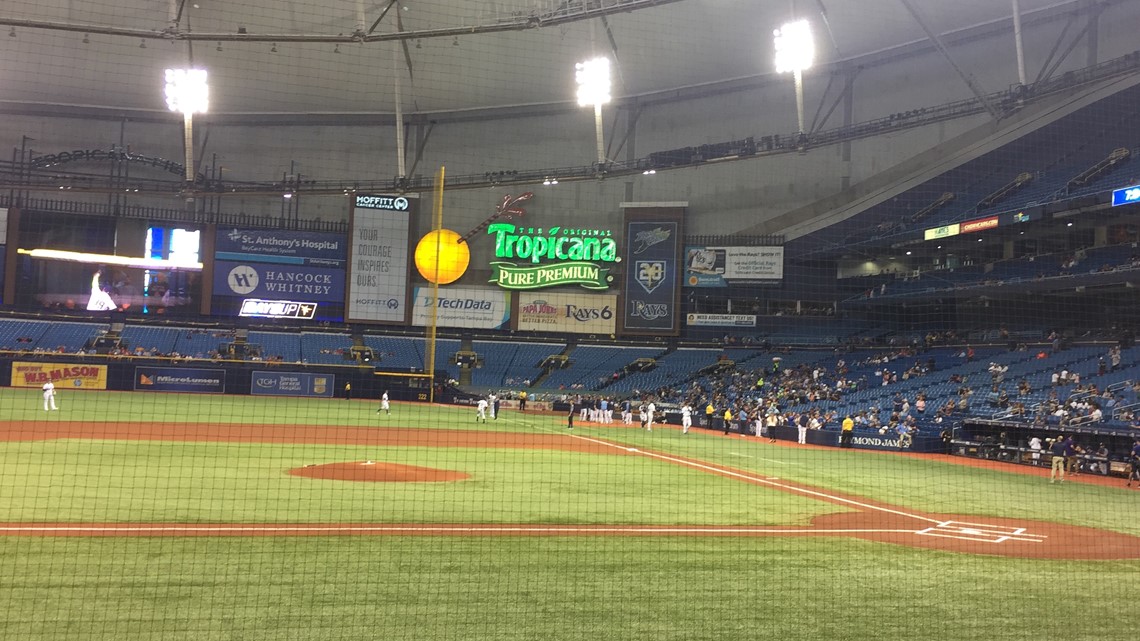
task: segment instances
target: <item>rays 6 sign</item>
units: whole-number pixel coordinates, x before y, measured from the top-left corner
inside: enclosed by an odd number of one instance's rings
[[[517,329],[523,331],[536,331],[566,333],[611,335],[615,332],[618,307],[617,297],[613,295],[582,293],[527,293],[519,293]]]
[[[613,279],[608,269],[598,263],[617,263],[622,260],[617,255],[617,244],[610,231],[566,228],[556,226],[547,228],[519,227],[509,223],[493,223],[486,232],[495,238],[495,257],[500,260],[490,263],[493,270],[490,281],[505,289],[530,290],[563,285],[578,285],[586,289],[599,290],[608,289]],[[509,260],[525,261],[522,265]]]

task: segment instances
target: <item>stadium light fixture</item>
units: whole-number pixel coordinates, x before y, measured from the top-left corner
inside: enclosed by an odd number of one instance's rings
[[[193,182],[194,176],[193,151],[193,131],[192,126],[193,114],[208,112],[209,94],[206,69],[165,69],[165,95],[167,107],[170,111],[183,114],[184,128],[185,163],[185,178],[187,182]]]
[[[579,106],[593,106],[594,110],[597,147],[597,157],[599,164],[605,164],[604,139],[604,133],[602,121],[602,106],[611,100],[611,84],[610,61],[603,56],[575,64],[575,79],[578,86],[577,93],[577,99]]]
[[[809,21],[799,20],[784,25],[774,31],[775,61],[777,73],[793,73],[796,95],[799,132],[805,133],[802,72],[810,68],[814,61],[815,49]]]

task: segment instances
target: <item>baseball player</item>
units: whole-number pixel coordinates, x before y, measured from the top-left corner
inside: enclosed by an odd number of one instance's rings
[[[42,386],[44,411],[57,410],[55,399],[55,387],[53,383],[49,381]]]
[[[487,420],[487,416],[486,416],[489,404],[486,398],[480,398],[477,404],[477,411],[476,422],[482,421],[485,424]]]
[[[497,412],[499,400],[496,394],[492,393],[488,397],[488,408],[490,412],[490,418],[494,420],[497,419]]]
[[[688,402],[686,402],[681,406],[682,424],[682,433],[686,435],[692,423],[692,409]]]
[[[646,414],[647,420],[647,431],[652,431],[652,427],[654,423],[654,417],[656,409],[655,403],[650,401],[647,406],[647,410]]]
[[[388,392],[384,391],[381,397],[381,402],[380,407],[377,411],[377,413],[384,411],[386,415],[390,415],[390,405]]]
[[[1131,450],[1129,460],[1130,468],[1128,477],[1126,483],[1126,487],[1131,487],[1133,479],[1140,481],[1140,437],[1134,441],[1134,445]]]

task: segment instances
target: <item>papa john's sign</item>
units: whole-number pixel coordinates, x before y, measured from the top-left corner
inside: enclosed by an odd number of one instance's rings
[[[563,285],[576,285],[593,290],[607,290],[613,279],[604,263],[619,263],[622,259],[617,256],[617,244],[610,231],[591,229],[518,227],[509,223],[493,223],[486,232],[495,238],[495,258],[529,262],[522,264],[501,259],[490,263],[493,270],[489,281],[505,289],[530,290]]]

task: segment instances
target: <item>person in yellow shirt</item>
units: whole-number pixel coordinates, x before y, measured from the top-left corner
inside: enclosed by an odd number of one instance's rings
[[[852,446],[852,441],[854,426],[854,422],[851,416],[847,415],[843,421],[841,426],[840,447],[849,448]]]
[[[724,434],[728,435],[733,416],[731,408],[726,408],[723,419],[724,421]]]
[[[523,390],[519,392],[518,402],[519,400],[519,411],[526,411],[527,391]]]

